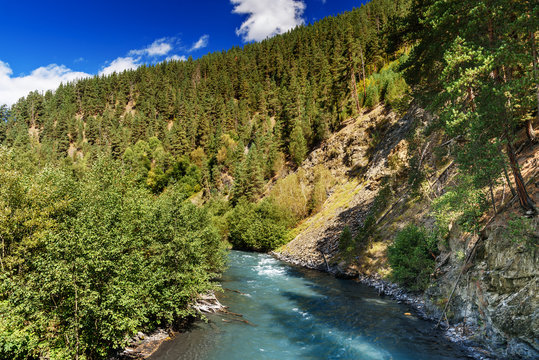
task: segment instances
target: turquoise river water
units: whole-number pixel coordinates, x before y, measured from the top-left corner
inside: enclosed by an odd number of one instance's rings
[[[447,359],[469,359],[463,349],[444,338],[441,332],[434,330],[433,324],[413,316],[405,315],[411,309],[388,298],[379,297],[375,290],[353,281],[337,279],[327,274],[288,265],[265,254],[261,254],[232,251],[229,256],[229,267],[223,276],[222,285],[225,290],[219,297],[222,303],[229,307],[229,311],[243,315],[211,315],[207,323],[197,322],[189,330],[166,342],[152,355],[151,360],[185,360],[328,359],[394,360]]]

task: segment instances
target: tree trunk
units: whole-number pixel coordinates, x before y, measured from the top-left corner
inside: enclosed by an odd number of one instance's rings
[[[493,189],[493,184],[491,179],[489,179],[489,184],[491,199],[492,204],[494,213],[494,215],[496,215],[497,211],[494,194]]]
[[[361,109],[360,108],[359,100],[357,90],[356,71],[354,63],[352,56],[352,51],[350,51],[349,56],[350,72],[350,76],[352,91],[352,96],[354,100],[357,113],[358,114],[359,114]]]
[[[502,182],[503,186],[502,193],[501,205],[503,206],[503,205],[505,201],[505,192],[506,186],[505,182]]]
[[[512,196],[516,196],[516,192],[511,183],[510,180],[507,169],[506,164],[504,161],[504,175],[508,186],[512,194]],[[499,150],[502,151],[502,149]]]
[[[359,100],[357,92],[356,77],[356,75],[354,69],[352,69],[351,74],[351,81],[352,87],[353,97],[355,104],[358,115],[359,114],[361,109],[360,108]]]
[[[533,30],[530,34],[532,53],[533,73],[536,86],[536,90],[537,112],[536,117],[539,122],[539,80],[537,74],[538,69],[537,60],[537,53],[535,43],[535,36]],[[527,125],[527,134],[531,142],[537,141],[533,130],[532,121],[530,118]]]
[[[363,80],[364,94],[364,102],[366,98],[366,82],[365,65],[364,60],[363,49],[361,48],[360,54],[362,65]]]
[[[527,212],[531,212],[533,214],[537,214],[537,210],[533,201],[527,192],[524,181],[521,174],[517,160],[515,155],[514,150],[508,138],[506,148],[508,157],[515,181],[517,194],[519,198],[519,202],[521,207]]]

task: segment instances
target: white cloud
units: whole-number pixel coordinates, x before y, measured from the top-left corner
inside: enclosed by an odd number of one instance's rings
[[[162,38],[156,40],[150,45],[144,49],[132,50],[127,54],[131,56],[136,55],[161,56],[165,55],[171,51],[173,47],[171,43],[173,39]]]
[[[63,65],[52,64],[35,69],[28,75],[13,76],[13,71],[9,64],[0,60],[0,105],[5,104],[12,105],[20,98],[27,95],[30,91],[39,90],[37,91],[55,90],[62,82],[65,83],[78,79],[93,76],[94,75],[75,71]],[[142,49],[129,51],[127,55],[123,57],[119,57],[110,62],[106,62],[98,73],[100,75],[109,75],[115,72],[120,73],[126,70],[130,70],[135,69],[151,60],[155,62],[157,56],[164,56],[170,53],[177,41],[173,38],[162,38],[156,40],[148,46]],[[199,48],[206,45],[209,38],[205,35],[198,40],[193,46]],[[176,60],[183,61],[187,60],[185,56],[175,55],[170,55],[165,60]],[[83,57],[73,60],[77,63],[85,61]]]
[[[248,17],[236,31],[237,36],[242,36],[244,41],[260,41],[266,38],[274,35],[283,33],[295,27],[304,23],[302,16],[306,6],[302,0],[230,0],[234,6],[233,13],[242,14],[248,14]]]
[[[189,51],[192,51],[200,49],[206,47],[208,44],[209,39],[209,35],[205,34],[206,35],[201,36],[198,41],[193,44]]]
[[[175,55],[170,56],[165,59],[167,61],[172,61],[170,60],[179,61],[186,61],[187,59],[184,55],[180,56],[175,54]]]
[[[129,70],[138,68],[142,64],[139,62],[141,58],[135,58],[128,56],[126,57],[119,57],[111,62],[109,65],[103,68],[99,71],[99,75],[109,75],[115,72],[120,73],[125,70]]]
[[[9,64],[0,60],[0,104],[12,105],[20,98],[35,90],[39,91],[54,90],[62,83],[70,82],[74,80],[91,76],[90,74],[74,71],[63,65],[59,65],[53,64],[35,69],[29,75],[13,76],[13,72]]]
[[[118,57],[100,70],[98,75],[109,75],[115,72],[120,73],[126,70],[136,69],[144,63],[143,58],[148,61],[147,57],[165,56],[173,49],[174,38],[162,38],[156,40],[151,44],[144,48],[140,49],[130,50],[126,57]],[[176,59],[177,55],[174,55],[166,59]]]

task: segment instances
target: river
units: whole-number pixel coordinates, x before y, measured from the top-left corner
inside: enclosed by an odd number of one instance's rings
[[[433,323],[406,314],[411,312],[407,306],[379,296],[375,290],[353,281],[337,279],[325,273],[291,266],[264,254],[232,251],[229,256],[229,268],[224,272],[222,284],[225,291],[218,296],[222,303],[229,307],[229,311],[244,315],[210,315],[208,323],[196,322],[191,329],[164,343],[150,359],[155,360],[181,360],[330,359],[394,360],[447,359],[468,359],[466,352],[444,338],[442,333],[433,329]]]

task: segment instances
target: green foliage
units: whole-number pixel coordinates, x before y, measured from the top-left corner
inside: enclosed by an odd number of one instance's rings
[[[344,256],[348,258],[352,256],[352,255],[356,249],[354,238],[350,229],[347,225],[345,227],[342,232],[339,239],[339,247],[340,253],[346,255]]]
[[[264,184],[263,171],[263,159],[262,155],[254,144],[249,151],[244,161],[239,164],[236,170],[234,187],[233,190],[232,199],[234,203],[243,197],[250,201],[257,201],[260,195]]]
[[[272,250],[284,244],[285,240],[285,236],[290,225],[290,216],[284,211],[275,205],[269,200],[265,200],[258,204],[251,203],[241,200],[232,211],[227,214],[229,233],[229,241],[234,248],[259,251],[267,251]]]
[[[290,174],[284,178],[278,180],[272,188],[270,193],[270,197],[277,206],[288,210],[295,220],[299,220],[308,216],[309,212],[309,198],[307,194],[309,193],[309,184],[304,170],[300,168],[297,172]]]
[[[230,202],[221,196],[213,196],[205,206],[212,219],[213,223],[218,230],[221,236],[221,239],[227,239],[229,235],[228,223],[226,214],[231,210]]]
[[[330,171],[322,166],[318,166],[315,170],[313,185],[308,205],[309,214],[314,214],[321,210],[322,207],[328,196],[329,189],[333,186],[334,180],[333,176]]]
[[[318,212],[322,207],[328,196],[329,189],[334,185],[335,179],[329,170],[322,165],[318,165],[313,170],[313,175],[314,179],[309,179],[305,170],[300,168],[299,170],[277,181],[271,189],[269,196],[274,204],[283,209],[287,209],[294,221],[299,221],[314,213]]]
[[[153,196],[116,162],[101,158],[78,180],[69,169],[49,167],[39,170],[22,168],[14,162],[12,153],[1,148],[0,157],[3,161],[0,167],[0,236],[2,240],[0,300],[0,358],[16,359],[47,357],[53,359],[71,359],[78,355],[80,359],[99,359],[108,357],[111,351],[125,345],[126,338],[142,329],[151,329],[192,313],[188,306],[198,294],[213,287],[211,280],[223,266],[220,236],[206,211],[184,201],[185,193],[177,186],[171,186],[158,197]]]
[[[195,193],[199,192],[201,189],[202,176],[202,172],[200,168],[195,165],[190,164],[185,160],[183,162],[179,162],[175,164],[173,168],[168,170],[166,174],[168,178],[169,183],[177,184],[181,189],[182,192],[188,196]]]
[[[398,111],[402,111],[408,107],[409,99],[407,95],[409,91],[409,87],[399,69],[400,65],[407,60],[407,56],[403,55],[403,56],[382,69],[378,72],[371,75],[367,80],[367,85],[365,91],[366,95],[363,99],[363,107],[372,108],[381,102],[385,102],[385,104]]]
[[[406,74],[407,81],[414,86],[417,95],[429,101],[432,109],[438,114],[449,136],[462,138],[457,145],[457,157],[460,167],[474,177],[473,185],[477,187],[492,186],[502,171],[505,162],[510,162],[521,206],[530,213],[536,212],[534,202],[527,193],[513,148],[515,141],[515,129],[524,122],[537,110],[537,61],[535,53],[538,44],[534,33],[538,26],[538,9],[529,2],[515,2],[507,0],[481,1],[471,2],[436,0],[414,3],[407,21],[413,40],[418,42],[410,54]]]
[[[364,106],[368,108],[371,108],[377,105],[380,101],[380,92],[381,92],[377,84],[375,83],[370,85],[369,85],[366,90],[366,97],[364,98],[363,105]]]
[[[123,160],[139,183],[144,184],[155,194],[161,193],[167,185],[174,183],[181,184],[186,195],[188,196],[201,190],[201,184],[202,176],[200,168],[192,164],[185,158],[180,158],[176,160],[169,154],[164,149],[160,141],[155,137],[150,139],[150,144],[143,140],[139,140],[132,149],[128,146],[123,155]]]
[[[300,166],[306,156],[307,152],[307,143],[304,136],[301,124],[300,125],[298,121],[295,126],[291,134],[289,149],[290,154],[292,159],[296,166]]]
[[[537,234],[536,224],[533,219],[515,215],[513,215],[507,224],[507,227],[505,231],[505,235],[513,242],[519,244],[523,244],[530,250],[536,249],[539,245],[539,238]]]
[[[472,177],[468,176],[461,176],[458,184],[448,189],[444,194],[433,201],[433,211],[437,226],[441,233],[442,238],[447,236],[451,225],[456,224],[462,227],[463,230],[470,232],[477,231],[480,225],[479,219],[487,208],[488,204],[485,194],[474,186]]]
[[[423,290],[428,286],[430,275],[434,269],[435,264],[434,255],[437,251],[437,246],[436,237],[423,228],[410,224],[397,234],[393,244],[388,247],[388,261],[392,268],[391,279],[413,290]]]
[[[1,105],[0,108],[0,144],[2,144],[5,140],[6,136],[7,124],[9,117],[9,110],[7,106],[5,105]]]

